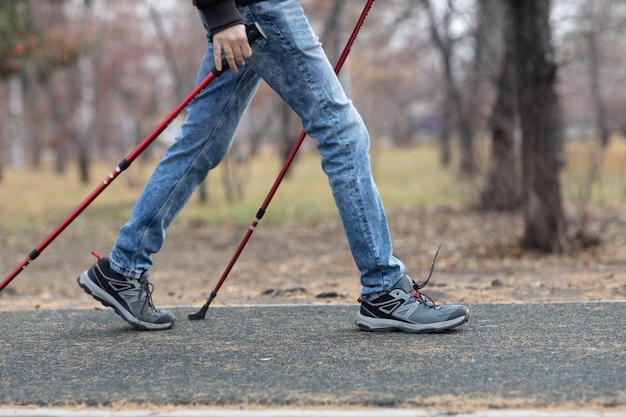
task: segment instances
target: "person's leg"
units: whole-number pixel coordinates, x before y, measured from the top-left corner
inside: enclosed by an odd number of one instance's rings
[[[163,158],[156,167],[135,205],[128,221],[121,229],[110,256],[111,268],[122,275],[138,278],[143,272],[152,266],[151,255],[159,251],[164,241],[167,227],[184,206],[198,186],[206,177],[209,170],[215,167],[229,151],[235,131],[242,116],[259,84],[260,80],[254,72],[244,68],[237,75],[227,71],[208,86],[188,107],[188,115],[175,142],[167,150]],[[213,67],[212,46],[210,42],[199,72],[198,80],[203,79]]]
[[[167,311],[153,306],[151,295],[152,288],[148,281],[148,271],[152,264],[151,255],[160,249],[164,241],[166,229],[210,170],[218,164],[229,151],[237,124],[261,81],[253,71],[241,69],[237,75],[228,71],[214,81],[187,107],[188,115],[179,135],[157,166],[137,201],[128,221],[120,230],[109,258],[102,258],[93,266],[78,277],[78,284],[88,293],[105,305],[111,307],[132,326],[145,330],[159,330],[171,328],[176,318]],[[198,74],[198,83],[213,69],[213,45],[208,41],[207,50]],[[264,43],[256,41],[256,54]]]
[[[328,177],[354,259],[361,273],[362,303],[355,322],[361,330],[376,331],[438,332],[464,324],[469,319],[469,310],[463,305],[440,306],[421,293],[422,285],[415,284],[405,273],[405,266],[394,255],[387,220],[380,197],[372,176],[369,157],[369,135],[360,116],[346,95],[297,1],[293,0],[276,0],[257,3],[242,9],[246,18],[260,24],[267,36],[267,46],[257,59],[249,61],[249,65],[298,113],[308,134],[318,140],[318,149],[322,158],[322,166]]]
[[[259,2],[244,8],[244,17],[260,24],[267,36],[267,45],[257,59],[248,60],[248,65],[264,79],[299,115],[308,134],[318,140],[318,148],[322,158],[322,166],[327,175],[355,262],[361,273],[362,297],[386,291],[392,288],[404,273],[404,265],[392,255],[392,246],[385,213],[370,170],[369,149],[369,136],[361,117],[345,94],[317,38],[313,33],[298,2],[293,0]]]

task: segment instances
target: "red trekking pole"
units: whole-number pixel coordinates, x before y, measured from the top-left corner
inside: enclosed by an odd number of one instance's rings
[[[67,228],[122,172],[128,168],[131,164],[171,123],[196,97],[205,88],[215,79],[228,69],[228,63],[224,59],[221,72],[214,68],[178,105],[128,156],[122,160],[119,164],[89,196],[51,233],[39,244],[17,268],[0,283],[0,292],[24,269],[41,254],[43,250]],[[247,25],[247,32],[248,40],[251,45],[259,38],[265,38],[260,28],[255,25]]]
[[[201,320],[205,319],[209,306],[215,297],[242,252],[265,212],[272,199],[303,142],[306,136],[306,132],[302,130],[272,187],[258,211],[255,218],[250,225],[245,235],[222,275],[205,303],[199,311],[188,316],[189,320]],[[339,74],[348,56],[352,46],[375,0],[368,0],[353,31],[334,69],[336,74]]]

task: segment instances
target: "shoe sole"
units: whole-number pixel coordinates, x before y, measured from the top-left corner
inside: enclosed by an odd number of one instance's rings
[[[88,294],[105,306],[110,307],[121,317],[132,326],[141,330],[165,330],[172,327],[173,323],[151,323],[140,320],[127,310],[118,302],[89,278],[87,270],[77,278],[78,285]]]
[[[445,331],[461,325],[468,321],[470,315],[468,310],[467,314],[458,317],[454,319],[442,322],[425,324],[411,323],[403,322],[396,320],[378,318],[365,316],[358,312],[355,323],[361,330],[372,332],[401,332],[425,334],[434,333],[441,333]]]

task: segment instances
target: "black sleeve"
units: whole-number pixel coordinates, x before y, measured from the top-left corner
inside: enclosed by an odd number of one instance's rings
[[[237,8],[234,0],[194,0],[194,4],[203,14],[206,20],[212,35],[231,26],[244,23],[244,20]]]

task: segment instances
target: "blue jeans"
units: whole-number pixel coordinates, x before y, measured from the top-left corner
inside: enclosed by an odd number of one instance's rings
[[[126,276],[137,277],[152,266],[151,254],[158,252],[164,242],[166,229],[207,175],[226,155],[231,146],[236,127],[263,78],[299,116],[307,133],[317,141],[323,169],[327,176],[354,260],[361,274],[362,296],[389,290],[405,272],[405,266],[392,255],[392,245],[385,212],[371,173],[369,154],[369,135],[361,118],[342,88],[316,36],[313,32],[297,0],[271,0],[240,7],[241,13],[248,22],[257,22],[264,30],[268,40],[258,40],[253,46],[253,54],[236,75],[227,71],[208,86],[188,107],[188,115],[175,142],[171,145],[157,166],[136,203],[129,220],[121,229],[110,256],[112,269]],[[209,38],[207,48],[198,75],[198,83],[213,69],[213,46]]]

